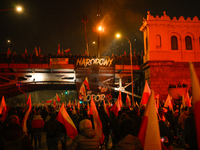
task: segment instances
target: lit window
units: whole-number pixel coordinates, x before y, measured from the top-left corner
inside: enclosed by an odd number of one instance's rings
[[[190,36],[186,36],[185,38],[186,50],[192,50],[192,40]]]
[[[156,47],[161,47],[161,36],[160,35],[156,35]]]
[[[176,36],[172,36],[171,39],[171,49],[174,50],[178,50],[178,41]]]

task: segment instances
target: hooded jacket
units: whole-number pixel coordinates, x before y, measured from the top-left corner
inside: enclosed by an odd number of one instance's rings
[[[84,119],[84,120],[80,122],[79,126],[80,132],[81,133],[77,135],[74,139],[72,143],[69,147],[68,150],[98,150],[99,148],[100,143],[100,139],[96,134],[94,130],[95,129],[92,129],[91,121],[87,120],[89,119]],[[86,120],[88,121],[85,121]]]

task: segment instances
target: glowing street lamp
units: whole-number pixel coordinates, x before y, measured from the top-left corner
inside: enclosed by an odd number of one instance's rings
[[[18,12],[22,12],[22,10],[23,10],[21,6],[18,6],[15,8],[4,9],[0,10],[0,12],[8,10],[16,10]]]
[[[127,39],[130,45],[130,54],[131,68],[131,75],[132,89],[132,106],[134,106],[134,95],[133,82],[133,76],[132,63],[132,48],[131,41],[126,37],[119,34],[116,34],[117,39],[118,38],[122,37]]]

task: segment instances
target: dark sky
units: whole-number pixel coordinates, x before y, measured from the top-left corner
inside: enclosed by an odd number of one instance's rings
[[[7,40],[11,40],[12,53],[14,50],[17,54],[24,53],[26,47],[29,53],[33,53],[35,46],[41,47],[41,54],[57,53],[58,45],[60,43],[61,50],[70,48],[72,55],[80,54],[84,54],[86,48],[84,24],[80,21],[85,14],[89,20],[87,24],[87,35],[90,53],[93,55],[97,53],[97,43],[98,39],[97,32],[93,32],[93,27],[95,28],[98,24],[97,11],[98,13],[98,0],[17,0],[0,0],[0,10],[4,9],[13,8],[19,3],[24,9],[20,14],[13,10],[8,10],[0,12],[0,52],[6,52],[9,45],[8,45]],[[118,31],[124,36],[128,37],[132,44],[132,49],[136,49],[136,53],[143,51],[143,34],[139,30],[143,20],[146,16],[148,10],[154,17],[157,15],[161,16],[164,10],[170,18],[184,16],[186,20],[187,16],[192,18],[196,15],[200,19],[200,1],[198,0],[140,0],[99,0],[100,18],[99,16],[100,23],[105,29],[104,33],[100,33],[100,49],[101,55],[110,55],[114,53],[118,55],[123,54],[125,50],[129,54],[129,44],[126,39],[116,39],[115,35]],[[91,43],[95,41],[95,46]]]

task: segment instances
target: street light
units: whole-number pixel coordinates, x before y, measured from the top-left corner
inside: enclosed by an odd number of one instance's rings
[[[0,10],[0,12],[8,10],[16,10],[18,12],[22,12],[22,7],[20,6],[18,6],[15,8],[4,9]]]
[[[133,107],[135,103],[134,102],[134,95],[133,82],[133,76],[132,63],[132,48],[131,41],[126,37],[119,34],[116,34],[117,39],[118,38],[122,37],[127,39],[130,45],[130,54],[131,68],[131,75],[132,89],[132,105]]]

